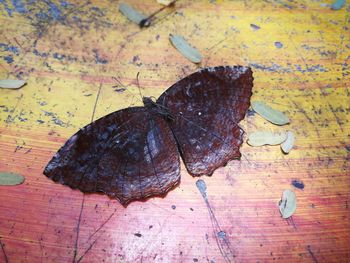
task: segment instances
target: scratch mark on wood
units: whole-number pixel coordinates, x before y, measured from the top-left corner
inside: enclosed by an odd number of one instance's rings
[[[77,225],[76,232],[76,238],[74,248],[74,252],[73,261],[71,262],[75,263],[76,261],[77,253],[78,249],[79,235],[81,219],[84,206],[85,200],[85,195],[83,195],[81,206],[80,212]]]
[[[16,38],[15,36],[14,39],[14,40],[19,47],[20,45],[21,50],[22,49],[24,48],[22,46]]]
[[[88,241],[96,234],[106,225],[104,224],[107,224],[114,215],[115,214],[117,210],[115,209],[113,213],[99,226],[101,227],[99,227],[91,234],[87,240]]]
[[[185,219],[185,217],[173,212],[174,211],[172,211],[168,209],[158,205],[154,203],[152,203],[150,204],[158,208],[163,210],[164,211],[168,213],[172,216],[175,216],[182,219]]]
[[[9,261],[5,250],[5,246],[1,240],[0,238],[0,243],[1,249],[3,253],[5,261],[5,263],[8,263]]]
[[[219,241],[218,234],[219,233],[224,233],[219,224],[213,211],[207,198],[206,187],[204,181],[200,179],[201,180],[198,180],[196,184],[206,204],[207,208],[209,212],[210,219],[213,227],[213,230],[216,242],[221,253],[225,261],[229,263],[236,257],[229,243],[229,241],[226,236],[227,235],[221,235]]]
[[[76,261],[77,263],[81,262],[81,261],[84,257],[91,249],[95,243],[96,243],[99,238],[99,236],[97,239],[93,241],[90,245],[85,251],[82,255],[81,257],[78,257],[80,258]]]
[[[175,11],[171,11],[173,12],[167,14],[162,17],[157,19],[157,21],[156,19],[154,24],[153,22],[153,28],[155,25],[159,25],[166,21],[166,20],[172,16],[175,16],[173,15],[177,13]]]
[[[94,119],[95,113],[97,104],[99,99],[100,93],[101,93],[102,83],[100,83],[100,84],[97,96],[95,102],[92,115],[91,119],[91,123]]]
[[[309,244],[307,247],[307,251],[308,251],[310,255],[313,260],[314,263],[318,263],[318,261],[316,257],[311,249],[311,247]]]
[[[208,49],[209,51],[213,49],[228,39],[228,36],[227,36],[223,39],[221,39],[221,40],[217,42],[209,48]]]
[[[209,48],[208,47],[208,51],[210,51],[208,55],[206,57],[205,67],[207,67],[210,59],[213,52],[214,47],[215,48],[226,41],[228,38],[228,36],[227,36],[223,39],[222,39],[214,44]],[[221,49],[219,47],[219,49],[217,51]]]
[[[26,154],[30,152],[31,152],[32,148],[30,148],[23,154]]]
[[[205,201],[208,209],[212,224],[214,232],[215,239],[219,249],[226,262],[233,262],[230,260],[235,258],[235,255],[231,248],[228,240],[226,236],[222,238],[218,239],[218,233],[223,232],[220,226],[212,209],[207,199]]]

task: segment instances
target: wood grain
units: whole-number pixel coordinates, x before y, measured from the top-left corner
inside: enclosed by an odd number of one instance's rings
[[[20,90],[0,90],[0,170],[25,175],[26,181],[21,186],[0,187],[0,262],[270,262],[350,262],[350,134],[349,84],[350,28],[349,3],[339,11],[330,10],[330,1],[178,1],[175,7],[160,14],[151,27],[141,29],[121,15],[118,10],[118,1],[99,0],[91,1],[44,1],[6,1],[0,2],[0,79],[19,78],[26,80],[28,84]],[[254,148],[244,144],[242,151],[244,156],[241,161],[233,161],[209,177],[202,178],[207,184],[207,202],[203,199],[196,186],[196,179],[188,175],[182,165],[180,186],[168,194],[164,199],[156,198],[143,202],[135,202],[124,208],[116,201],[99,194],[85,195],[53,182],[42,174],[43,168],[63,143],[82,126],[113,111],[141,103],[136,78],[138,71],[142,95],[157,97],[174,82],[197,70],[197,66],[186,60],[172,46],[168,39],[169,33],[182,35],[204,55],[201,67],[223,65],[250,65],[254,72],[254,93],[252,100],[263,101],[286,114],[292,120],[289,125],[281,127],[274,126],[256,114],[247,116],[241,124],[247,134],[261,129],[275,131],[292,130],[296,136],[296,147],[287,155],[282,154],[279,146]],[[294,189],[299,205],[291,220],[282,220],[278,208],[278,203],[284,189]],[[145,14],[150,14],[160,8],[156,1],[131,1],[126,1]],[[294,188],[290,183],[295,178],[306,184],[304,190]],[[117,78],[122,84],[118,84],[113,77]],[[127,88],[122,92],[115,89]]]

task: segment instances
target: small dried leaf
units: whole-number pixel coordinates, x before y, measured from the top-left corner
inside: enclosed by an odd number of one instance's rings
[[[346,1],[344,0],[336,0],[332,3],[331,8],[331,9],[335,10],[339,10],[340,9],[344,6]]]
[[[158,3],[163,5],[167,6],[173,2],[173,0],[157,0]]]
[[[285,141],[287,138],[287,133],[283,132],[276,133],[268,131],[258,131],[249,135],[249,137],[247,143],[252,146],[274,145],[278,145]]]
[[[130,20],[135,23],[138,24],[140,24],[141,21],[147,18],[145,15],[141,14],[141,13],[130,6],[124,3],[120,3],[119,7],[119,11]]]
[[[18,89],[25,85],[26,83],[25,81],[21,80],[3,79],[5,80],[0,80],[0,88],[13,89]]]
[[[295,138],[294,134],[292,133],[294,132],[288,131],[287,134],[287,139],[281,144],[281,148],[283,152],[287,154],[288,153],[289,153],[294,146]]]
[[[24,177],[21,175],[12,173],[4,172],[0,172],[0,185],[2,185],[6,186],[22,184],[24,181]]]
[[[281,112],[277,110],[273,109],[264,103],[263,102],[255,101],[257,102],[252,102],[252,109],[264,118],[272,123],[279,125],[283,125],[289,123],[289,119]]]
[[[284,219],[288,218],[291,216],[292,216],[296,209],[297,205],[296,196],[294,192],[290,190],[285,190],[282,195],[282,198],[279,203],[279,209],[281,214]]]
[[[174,35],[170,34],[169,37],[170,40],[173,45],[181,54],[192,62],[195,63],[200,63],[202,59],[201,55],[198,50],[191,46],[189,44],[182,36],[178,35]]]

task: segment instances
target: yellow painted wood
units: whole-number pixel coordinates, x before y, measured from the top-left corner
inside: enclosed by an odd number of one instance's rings
[[[0,170],[22,174],[26,177],[25,183],[17,187],[0,187],[0,262],[66,262],[70,261],[95,262],[224,262],[264,262],[276,260],[286,262],[348,262],[350,258],[350,230],[349,211],[350,193],[349,84],[350,28],[349,3],[339,11],[330,10],[330,1],[178,1],[175,8],[162,13],[150,28],[141,29],[121,15],[118,10],[118,1],[97,0],[90,3],[79,1],[18,1],[16,6],[10,1],[0,2],[0,79],[15,78],[25,79],[29,83],[20,90],[0,90]],[[142,202],[134,202],[125,209],[116,201],[102,195],[85,195],[83,203],[83,194],[48,180],[41,172],[46,164],[63,143],[80,128],[105,114],[134,105],[142,105],[135,75],[140,72],[139,82],[143,96],[157,97],[174,82],[197,70],[198,66],[185,59],[172,46],[168,39],[169,33],[182,35],[204,55],[201,67],[221,65],[250,65],[254,73],[254,93],[252,100],[263,101],[288,115],[292,123],[282,127],[275,126],[256,115],[247,117],[241,124],[247,134],[259,130],[292,130],[296,137],[296,147],[287,155],[282,154],[279,147],[251,147],[244,143],[242,148],[243,160],[232,162],[215,172],[212,177],[205,177],[212,215],[195,185],[196,179],[188,175],[182,166],[181,185],[162,199],[157,198]],[[298,206],[292,222],[282,219],[278,210],[278,203],[285,188],[294,190],[298,200]],[[161,7],[156,1],[142,1],[130,0],[128,4],[149,15]],[[303,191],[290,185],[293,179],[301,180],[306,185]],[[127,89],[119,94],[114,86],[121,87],[112,77],[119,79]],[[219,230],[226,232],[226,240],[217,236]]]

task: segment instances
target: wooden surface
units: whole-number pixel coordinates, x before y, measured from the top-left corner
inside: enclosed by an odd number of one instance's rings
[[[20,90],[0,90],[0,170],[22,174],[27,179],[23,185],[10,187],[0,186],[0,262],[270,262],[350,262],[350,134],[350,93],[349,86],[350,26],[349,3],[339,11],[330,10],[330,1],[268,1],[179,1],[174,9],[163,12],[153,26],[142,30],[119,13],[117,1],[48,1],[0,1],[0,78],[19,78],[27,80],[28,84]],[[169,33],[182,35],[203,54],[204,60],[200,67],[222,65],[250,65],[254,72],[254,94],[251,100],[261,100],[290,116],[291,124],[283,127],[273,126],[257,115],[247,116],[241,124],[247,133],[262,129],[273,130],[292,130],[296,135],[296,148],[288,155],[283,155],[278,147],[266,147],[254,148],[244,144],[241,150],[244,156],[241,161],[233,161],[210,176],[202,178],[207,183],[208,203],[202,198],[196,186],[196,179],[188,175],[182,165],[180,186],[168,194],[164,199],[156,198],[143,202],[135,202],[124,208],[117,201],[100,194],[85,195],[47,179],[42,173],[47,162],[69,137],[90,121],[122,108],[141,104],[135,76],[140,71],[140,84],[143,95],[157,97],[174,82],[195,71],[198,67],[185,59],[172,47],[168,39]],[[298,207],[291,220],[283,220],[277,208],[283,189],[292,189],[297,195]],[[160,7],[155,1],[129,0],[130,4],[148,15]],[[290,185],[293,179],[301,180],[305,185],[304,191]],[[127,89],[123,92],[114,91],[123,87],[111,77],[117,77]]]

